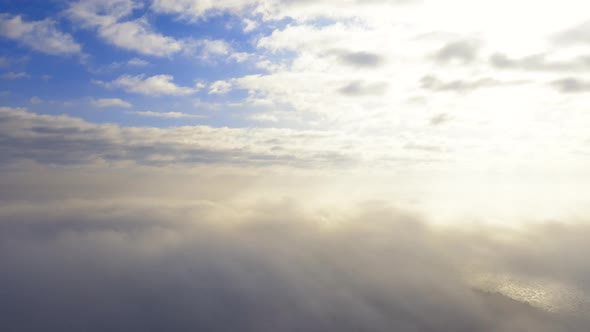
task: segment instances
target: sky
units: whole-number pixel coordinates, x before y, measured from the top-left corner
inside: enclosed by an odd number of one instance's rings
[[[588,251],[590,191],[590,4],[581,0],[366,0],[0,0],[0,313],[0,330],[29,331],[392,331],[590,331],[590,267],[581,254]]]

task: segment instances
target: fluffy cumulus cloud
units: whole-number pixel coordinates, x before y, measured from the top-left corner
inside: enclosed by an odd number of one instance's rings
[[[56,22],[50,19],[38,21],[28,21],[20,15],[12,15],[4,13],[0,15],[0,36],[14,40],[36,51],[53,55],[69,55],[81,53],[81,45],[76,42],[71,35],[60,31],[56,26]]]

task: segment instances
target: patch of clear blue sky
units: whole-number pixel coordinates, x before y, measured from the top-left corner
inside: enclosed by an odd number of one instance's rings
[[[198,80],[206,83],[265,72],[252,62],[237,63],[221,57],[204,60],[197,55],[174,54],[168,57],[145,56],[138,52],[117,47],[100,38],[95,29],[84,29],[69,21],[63,14],[68,5],[68,1],[62,0],[49,1],[27,0],[0,0],[0,12],[22,16],[25,21],[53,19],[61,31],[71,34],[89,57],[83,62],[76,56],[59,56],[43,54],[13,40],[0,38],[0,56],[18,60],[6,68],[0,69],[4,72],[27,72],[31,78],[11,80],[0,80],[0,102],[2,106],[25,107],[34,112],[46,114],[67,114],[98,123],[114,122],[126,126],[153,126],[160,127],[197,124],[237,127],[252,125],[247,119],[247,112],[261,111],[228,106],[233,103],[238,103],[247,97],[247,92],[238,90],[221,96],[208,94],[206,88],[190,96],[148,96],[129,93],[121,89],[108,89],[91,81],[112,81],[123,75],[143,75],[147,77],[155,75],[172,75],[176,85],[193,87]],[[180,40],[188,38],[222,40],[231,45],[232,51],[259,54],[263,51],[256,48],[257,37],[269,35],[273,30],[294,23],[288,19],[264,23],[257,29],[248,33],[244,32],[243,18],[227,13],[220,13],[198,21],[186,21],[172,15],[156,15],[145,7],[136,11],[126,19],[147,18],[154,31]],[[133,111],[176,112],[204,115],[208,118],[169,119],[140,117],[129,113]],[[97,109],[91,106],[91,99],[119,98],[134,104],[132,109],[116,108]],[[195,100],[205,103],[215,103],[227,106],[214,110],[195,107]],[[148,66],[136,67],[125,65],[132,58],[138,58],[149,62]],[[288,61],[292,54],[264,54],[276,62],[280,59]],[[37,104],[29,103],[32,97],[39,97],[44,102]]]

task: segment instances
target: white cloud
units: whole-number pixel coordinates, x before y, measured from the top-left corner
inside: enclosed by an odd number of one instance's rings
[[[149,65],[149,62],[145,60],[137,58],[132,58],[134,59],[131,59],[126,63],[130,66],[136,66],[138,67],[145,66]]]
[[[30,78],[30,75],[28,73],[22,72],[8,72],[1,75],[0,74],[0,78],[10,80],[22,79],[26,79]]]
[[[184,19],[191,20],[197,20],[204,19],[207,14],[214,14],[223,11],[230,11],[234,12],[241,11],[250,6],[254,7],[258,1],[250,0],[225,0],[209,1],[187,0],[154,0],[151,7],[155,12],[171,14],[176,14]]]
[[[195,89],[200,90],[206,87],[208,85],[205,82],[201,81],[197,81],[194,86],[195,86]]]
[[[250,32],[258,28],[258,22],[254,20],[248,19],[247,18],[243,20],[244,26],[243,32]]]
[[[352,17],[369,12],[379,12],[388,11],[395,7],[411,3],[419,3],[419,1],[409,0],[373,0],[369,1],[359,0],[341,0],[336,2],[332,0],[299,1],[287,0],[224,0],[210,1],[188,0],[154,0],[151,9],[159,13],[175,14],[186,20],[193,21],[200,21],[210,16],[225,12],[241,15],[255,16],[260,15],[266,20],[275,20],[290,17],[300,21],[308,20],[320,17],[340,18],[345,17]],[[246,28],[255,28],[253,24],[246,23]]]
[[[128,92],[149,95],[165,95],[180,96],[189,95],[197,92],[197,88],[185,87],[179,86],[173,83],[173,76],[169,75],[157,75],[145,78],[145,75],[132,76],[130,75],[124,75],[111,82],[95,81],[95,83],[102,85],[108,88],[121,88]]]
[[[279,121],[278,117],[277,116],[270,113],[259,113],[261,114],[256,114],[249,116],[249,119],[254,121],[261,122],[273,122],[275,123]]]
[[[237,53],[232,53],[228,58],[228,60],[230,60],[234,61],[238,63],[242,63],[254,57],[254,55],[246,52],[235,52]]]
[[[119,107],[128,108],[132,107],[132,104],[121,99],[117,98],[104,98],[102,99],[92,100],[92,105],[99,108]]]
[[[71,35],[60,31],[57,29],[55,21],[48,19],[37,21],[24,21],[21,15],[0,14],[0,36],[18,41],[20,43],[40,52],[53,55],[66,55],[81,54],[82,47],[75,41]]]
[[[189,56],[195,56],[203,61],[210,62],[215,62],[217,59],[226,57],[233,52],[232,48],[227,42],[223,40],[205,39],[185,39],[185,46],[183,50],[184,55]]]
[[[193,106],[197,109],[201,110],[216,111],[220,110],[225,104],[220,103],[216,103],[204,102],[199,99],[197,99],[193,102]]]
[[[140,9],[144,6],[140,1],[134,0],[81,0],[77,1],[71,1],[69,8],[65,11],[73,18],[79,20],[86,26],[92,27],[101,26],[106,26],[114,24],[118,21],[132,14],[134,10]]]
[[[226,55],[230,52],[231,48],[225,41],[221,40],[210,40],[206,39],[198,41],[198,43],[202,48],[201,54],[206,57],[209,56],[222,55]]]
[[[165,112],[143,111],[136,111],[134,112],[129,112],[131,113],[139,116],[146,117],[167,118],[171,119],[192,118],[203,118],[206,116],[191,114],[189,114],[181,112]]]
[[[210,86],[210,93],[222,93],[226,86],[248,92],[248,98],[240,101],[253,113],[243,116],[250,120],[279,127],[294,127],[301,122],[305,128],[329,128],[341,130],[357,145],[367,147],[364,157],[368,160],[386,155],[393,160],[410,156],[425,160],[437,151],[444,151],[457,167],[466,170],[501,164],[508,168],[520,163],[536,168],[553,160],[559,160],[560,167],[568,168],[574,159],[587,164],[562,148],[576,146],[588,154],[586,126],[590,125],[590,117],[584,110],[590,94],[560,96],[552,82],[565,82],[564,68],[579,68],[577,82],[588,82],[588,49],[579,44],[572,50],[556,47],[545,36],[550,25],[543,28],[543,32],[526,30],[530,38],[513,37],[501,23],[491,24],[482,9],[473,17],[431,17],[431,13],[444,12],[448,4],[428,2],[427,7],[392,8],[386,1],[331,1],[301,1],[288,3],[282,9],[302,19],[279,29],[258,17],[259,23],[275,30],[252,40],[258,46],[253,57],[265,71],[260,74],[225,79]],[[499,70],[490,63],[491,55],[497,52],[523,63],[527,61],[536,64],[525,71],[510,67]],[[350,14],[354,19],[336,19],[320,25],[302,18],[321,14],[321,6],[328,15]],[[452,0],[472,8],[481,4],[488,9],[495,6],[476,2]],[[422,80],[428,75],[441,78],[434,88]],[[540,59],[552,65],[552,70],[541,71]],[[511,29],[517,27],[516,14],[510,13]],[[276,111],[285,111],[297,121],[276,115]],[[527,9],[519,4],[516,9],[522,19]],[[532,13],[536,27],[541,24],[540,15]],[[541,55],[534,56],[536,49],[533,44],[543,46]],[[557,109],[567,110],[568,117],[559,117]],[[241,19],[253,19],[245,12],[239,12]],[[523,49],[531,53],[519,55],[511,52]],[[198,15],[209,15],[202,8],[194,12]],[[501,8],[509,8],[510,2],[502,1]],[[221,11],[230,2],[225,2],[216,8]],[[496,8],[493,12],[495,19],[502,15]],[[569,9],[556,8],[556,12],[573,11]],[[448,95],[451,89],[462,97]],[[567,20],[550,17],[551,22]],[[241,11],[239,2],[232,10]],[[511,47],[522,42],[527,46]]]
[[[107,42],[118,47],[146,55],[160,57],[170,56],[181,53],[187,55],[198,55],[201,59],[209,60],[213,57],[229,54],[231,48],[225,41],[205,39],[201,40],[190,38],[178,39],[158,33],[149,23],[146,16],[135,19],[131,18],[136,11],[144,7],[144,3],[136,0],[81,0],[71,4],[66,12],[72,20],[80,23],[83,27],[97,30],[100,37]],[[129,65],[145,65],[142,59]]]
[[[152,30],[146,19],[142,18],[135,20],[123,21],[123,19],[133,13],[133,11],[142,7],[142,3],[132,0],[109,0],[105,1],[91,0],[82,0],[71,4],[67,11],[68,15],[75,21],[79,22],[86,28],[97,28],[99,36],[109,43],[124,49],[135,51],[146,55],[157,56],[168,56],[180,52],[184,46],[184,42],[175,39],[161,34]]]
[[[100,28],[99,35],[109,42],[121,48],[136,51],[143,54],[155,56],[167,56],[179,52],[183,49],[183,43],[171,37],[168,37],[152,31],[148,24],[145,20],[136,20],[104,26]]]
[[[231,91],[233,85],[229,82],[221,80],[220,80],[211,84],[209,90],[209,94],[221,94],[219,95],[225,94]]]

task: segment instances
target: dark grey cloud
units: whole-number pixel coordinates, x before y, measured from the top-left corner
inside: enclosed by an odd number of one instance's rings
[[[532,71],[583,71],[590,70],[590,55],[577,57],[568,61],[557,61],[549,60],[547,54],[536,54],[520,58],[511,58],[504,54],[497,53],[490,56],[490,63],[497,69],[515,70]]]
[[[554,36],[553,41],[559,45],[578,44],[590,44],[590,20],[589,20],[564,31]]]
[[[477,59],[478,55],[479,48],[479,44],[473,41],[467,40],[463,40],[461,41],[457,41],[451,42],[447,44],[438,50],[433,56],[434,60],[440,63],[459,62],[465,64],[470,63]]]
[[[430,119],[430,123],[432,126],[436,126],[441,125],[448,122],[452,119],[449,115],[444,113],[441,113],[434,116]]]
[[[89,123],[80,119],[64,116],[39,115],[20,109],[0,108],[0,165],[30,160],[43,164],[70,165],[129,161],[146,165],[193,164],[238,164],[251,165],[272,163],[301,167],[306,166],[311,167],[344,163],[340,165],[354,163],[354,156],[337,151],[316,149],[308,151],[291,150],[287,151],[270,150],[273,146],[263,144],[269,137],[281,138],[284,142],[294,139],[302,139],[291,132],[263,131],[259,133],[260,138],[245,142],[239,141],[239,129],[215,128],[200,126],[161,129],[155,128],[123,128],[116,125],[98,125]],[[234,138],[237,143],[228,145],[219,144],[214,138],[218,134],[224,141]],[[308,135],[307,140],[319,140],[323,138],[311,132],[301,134]]]
[[[590,92],[590,81],[583,80],[575,78],[569,77],[551,82],[551,85],[558,89],[561,93],[581,93]]]
[[[416,143],[409,143],[405,145],[404,144],[404,149],[411,150],[416,150],[429,152],[436,153],[445,153],[449,152],[449,149],[445,147],[437,145],[422,144]]]
[[[427,75],[422,78],[420,82],[423,89],[427,90],[443,92],[467,92],[482,88],[498,86],[508,84],[507,82],[503,82],[490,78],[484,78],[473,80],[463,80],[443,81],[436,77],[431,75]]]
[[[566,313],[544,311],[488,289],[478,288],[465,281],[462,268],[474,262],[489,264],[490,270],[570,282],[588,290],[589,263],[580,255],[570,255],[589,250],[586,238],[590,232],[587,226],[558,224],[533,226],[524,233],[496,234],[490,229],[463,231],[433,229],[417,217],[375,202],[361,204],[354,213],[335,220],[336,226],[327,229],[320,225],[321,216],[304,212],[306,208],[293,200],[253,204],[246,207],[234,207],[225,197],[212,203],[182,203],[163,195],[157,204],[129,197],[112,200],[109,195],[125,185],[114,182],[104,187],[94,186],[94,199],[52,198],[52,188],[61,193],[74,179],[37,185],[48,194],[39,200],[0,201],[0,311],[0,331],[81,331],[383,331],[438,332],[587,331],[590,326],[582,312]],[[15,190],[26,191],[26,181],[18,181]]]
[[[349,83],[338,89],[338,93],[349,96],[378,96],[383,95],[387,92],[388,84],[385,82],[378,82],[370,83],[362,81],[354,81]]]
[[[377,54],[369,52],[360,52],[338,51],[332,52],[337,55],[340,62],[347,65],[355,67],[364,68],[376,68],[381,66],[385,64],[385,59],[381,56]]]

